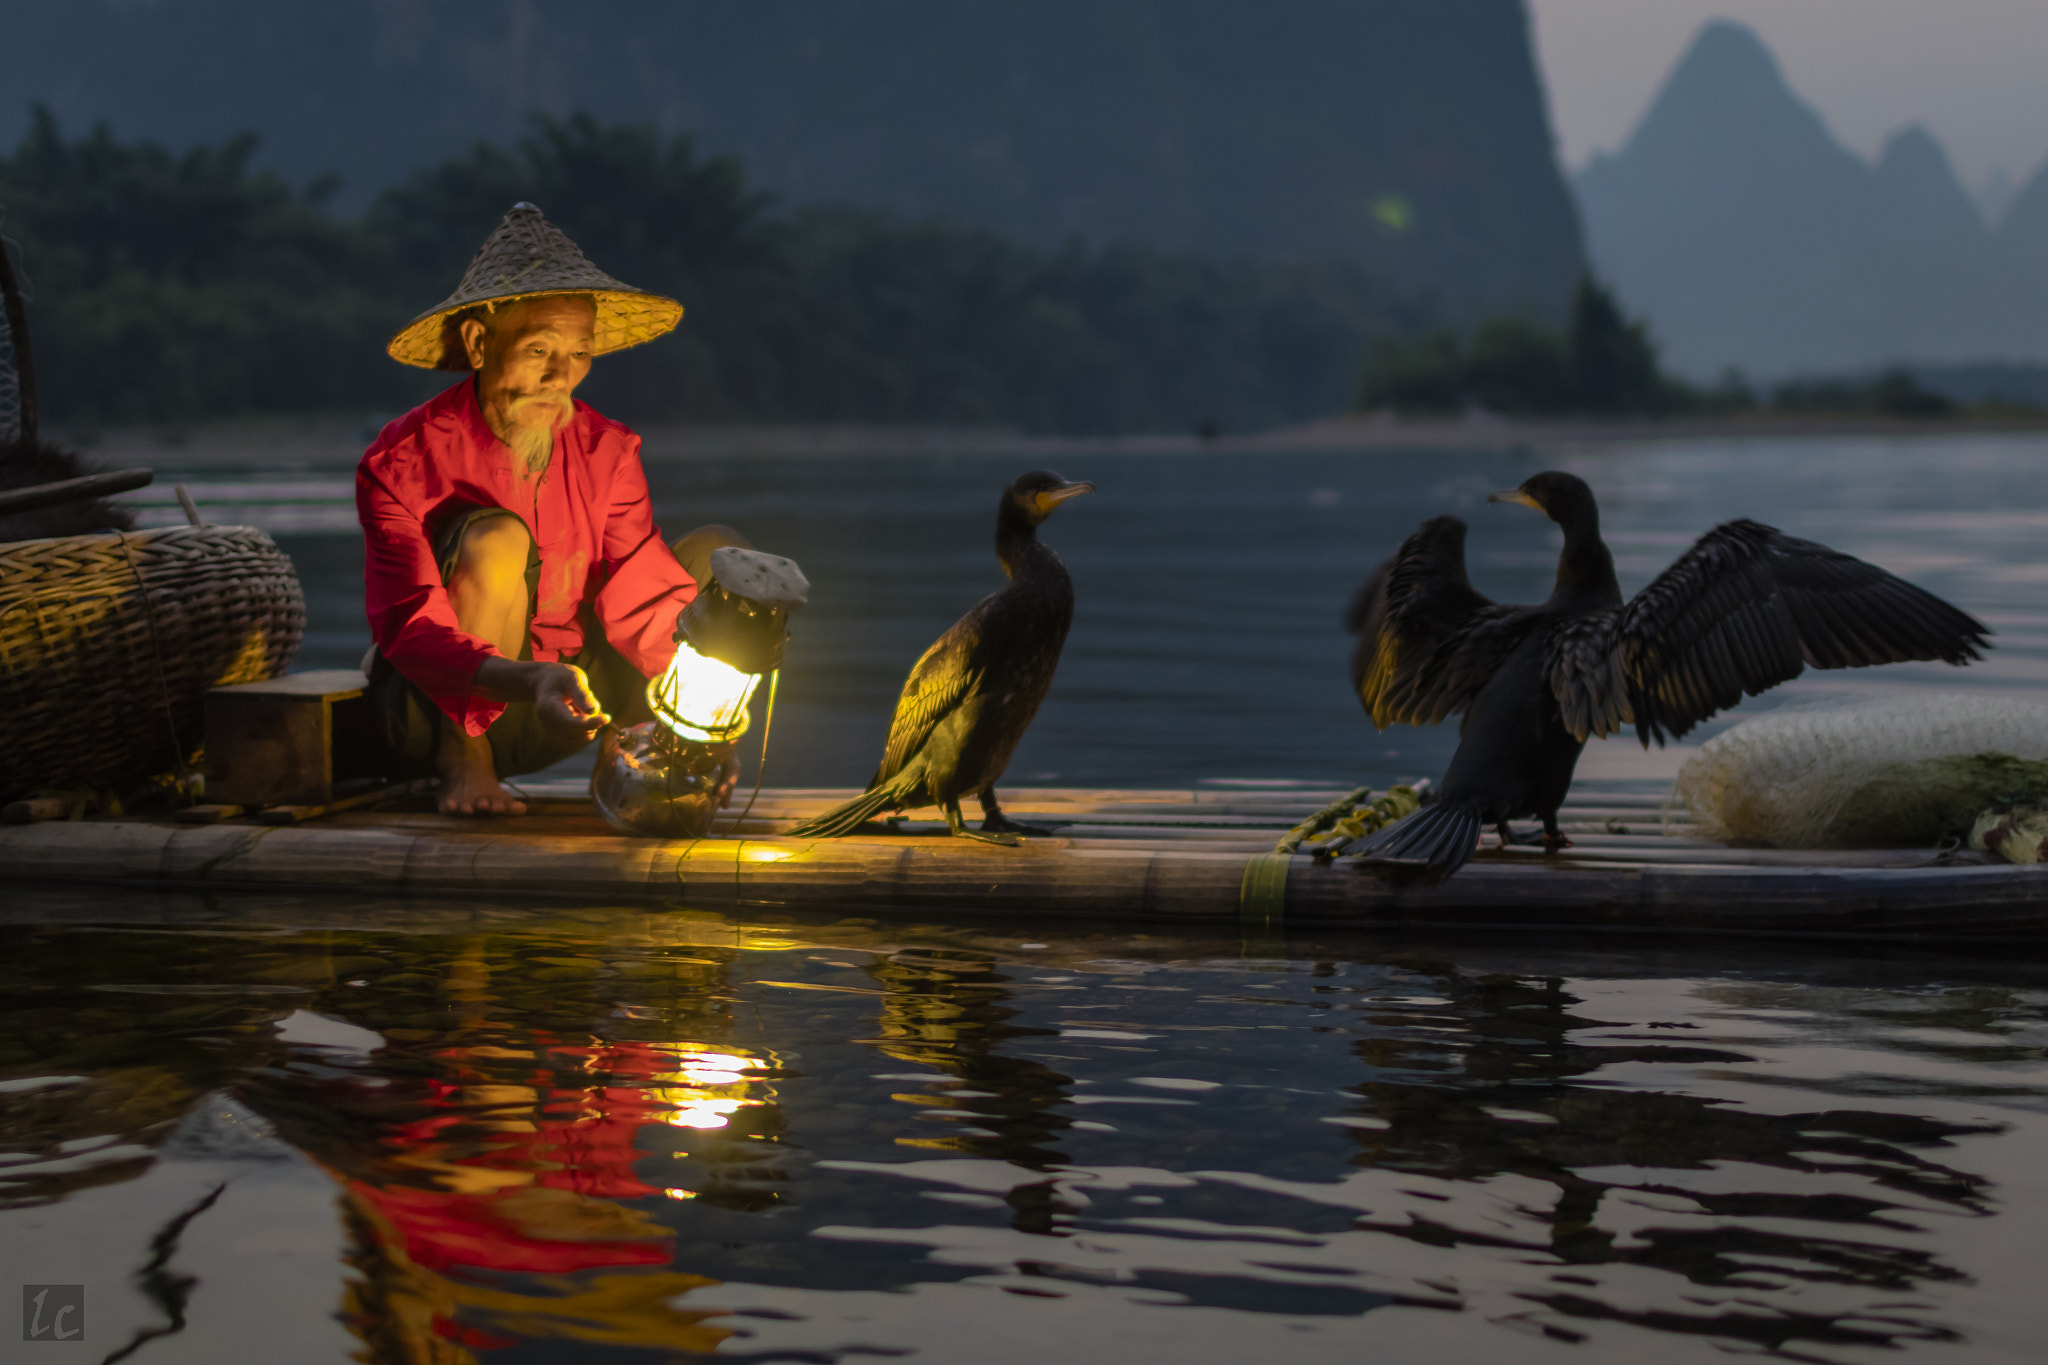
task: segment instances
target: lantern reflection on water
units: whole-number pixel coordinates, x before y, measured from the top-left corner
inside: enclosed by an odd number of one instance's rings
[[[750,727],[749,703],[763,675],[779,670],[789,613],[806,602],[809,584],[793,561],[729,545],[711,553],[711,572],[694,601],[677,616],[675,655],[667,669],[648,684],[647,700],[656,719],[629,728],[607,728],[591,781],[591,797],[609,823],[626,833],[699,838],[707,834],[717,798],[725,748]]]
[[[534,1341],[573,1342],[615,1350],[663,1348],[662,1358],[708,1359],[734,1333],[713,1313],[679,1307],[683,1295],[716,1282],[677,1267],[677,1230],[661,1220],[663,1208],[719,1194],[717,1157],[703,1183],[648,1157],[716,1154],[736,1139],[733,1116],[774,1104],[779,1060],[706,1043],[506,1034],[490,1042],[435,1046],[426,1055],[427,1071],[394,1107],[391,1085],[354,1078],[314,1081],[325,1104],[345,1103],[378,1134],[342,1179],[360,1246],[351,1261],[367,1279],[349,1292],[348,1320],[372,1344],[374,1358],[476,1365],[482,1353]]]
[[[741,1109],[761,1105],[765,1099],[748,1096],[749,1072],[758,1074],[763,1064],[755,1059],[731,1053],[700,1051],[684,1055],[677,1070],[652,1077],[649,1085],[653,1095],[670,1107],[665,1121],[672,1126],[699,1129],[716,1129],[728,1126],[729,1116]]]

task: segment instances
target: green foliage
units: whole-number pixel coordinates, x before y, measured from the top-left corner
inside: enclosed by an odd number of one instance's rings
[[[1390,408],[1406,414],[1443,416],[1471,407],[1509,415],[1662,415],[1719,416],[1764,410],[1772,413],[1934,419],[1955,416],[1964,409],[1952,398],[1920,383],[1909,371],[1898,367],[1873,377],[1797,379],[1777,386],[1762,400],[1740,370],[1728,369],[1709,387],[1696,387],[1662,371],[1645,323],[1627,319],[1610,290],[1589,278],[1577,286],[1565,331],[1558,332],[1516,315],[1481,322],[1468,341],[1445,329],[1382,339],[1369,349],[1358,404],[1368,410]],[[2033,411],[2010,402],[1979,404],[1979,413]]]
[[[319,184],[302,191],[250,167],[254,136],[178,156],[150,143],[119,144],[104,127],[68,144],[44,110],[14,157],[0,157],[0,198],[37,284],[34,314],[47,414],[124,422],[275,410],[397,408],[450,380],[399,368],[382,354],[390,333],[449,293],[476,247],[514,201],[533,201],[617,278],[681,298],[687,313],[677,336],[602,360],[585,394],[626,420],[961,422],[1073,433],[1188,428],[1206,420],[1237,428],[1308,418],[1341,407],[1370,337],[1413,328],[1429,315],[1354,265],[1216,259],[1127,244],[1040,246],[970,225],[833,206],[782,207],[750,188],[741,165],[649,128],[541,118],[513,148],[481,144],[386,191],[357,222],[331,216]]]
[[[1776,387],[1771,394],[1770,406],[1775,410],[1790,413],[1869,415],[1918,419],[1951,417],[1959,413],[1958,405],[1949,398],[1922,386],[1904,369],[1893,369],[1869,379],[1829,378],[1796,380]]]
[[[1626,319],[1611,291],[1590,278],[1583,278],[1574,292],[1566,342],[1570,380],[1583,410],[1597,412],[1642,413],[1666,410],[1674,405],[1673,385],[1661,372],[1655,346],[1643,321]]]
[[[1469,392],[1463,346],[1457,335],[1448,329],[1434,329],[1409,339],[1395,336],[1379,338],[1370,349],[1360,395],[1360,406],[1367,410],[1391,408],[1404,413],[1438,415],[1456,412],[1465,402]]]
[[[1872,378],[1799,379],[1775,387],[1763,402],[1740,371],[1726,370],[1712,387],[1700,388],[1663,373],[1645,323],[1628,319],[1609,289],[1588,277],[1576,288],[1566,327],[1561,333],[1516,315],[1482,322],[1467,341],[1447,329],[1382,340],[1370,349],[1358,400],[1365,409],[1391,408],[1404,413],[1442,415],[1473,407],[1510,415],[1724,415],[1765,409],[1776,413],[1941,418],[1961,411],[1952,399],[1919,383],[1908,370],[1894,369]]]
[[[1609,289],[1588,277],[1575,290],[1566,328],[1561,332],[1520,316],[1495,317],[1480,324],[1468,342],[1442,329],[1409,339],[1384,339],[1371,350],[1360,392],[1361,406],[1442,415],[1471,405],[1504,414],[1645,414],[1669,412],[1690,405],[1693,395],[1661,372],[1645,323],[1627,320]]]
[[[1554,332],[1516,316],[1492,319],[1479,327],[1465,353],[1463,373],[1466,390],[1477,403],[1492,411],[1516,413],[1556,411],[1570,406],[1577,388],[1570,350]]]
[[[282,368],[302,376],[295,385],[306,406],[337,406],[369,367],[350,356],[351,342],[379,318],[379,300],[352,283],[370,273],[375,249],[318,207],[327,185],[301,192],[248,166],[257,141],[250,135],[176,156],[152,144],[120,144],[102,127],[78,142],[64,142],[53,117],[41,108],[15,156],[0,162],[0,195],[34,287],[33,320],[44,412],[59,416],[84,412],[119,420],[266,406],[263,389]]]

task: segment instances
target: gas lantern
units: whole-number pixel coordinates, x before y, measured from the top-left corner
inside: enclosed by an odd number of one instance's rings
[[[624,832],[661,837],[704,837],[715,814],[718,782],[725,748],[750,728],[749,704],[761,680],[779,670],[790,612],[806,603],[810,585],[793,560],[728,545],[711,552],[709,576],[676,620],[676,654],[666,670],[648,683],[647,698],[655,720],[605,730],[591,782],[591,796],[608,823]]]

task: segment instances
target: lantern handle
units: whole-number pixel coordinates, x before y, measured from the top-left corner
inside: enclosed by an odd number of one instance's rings
[[[763,723],[761,751],[757,763],[757,778],[745,808],[727,829],[726,834],[730,835],[738,830],[750,815],[764,782],[769,740],[772,732],[772,722],[780,669],[776,668],[769,673],[769,692]]]

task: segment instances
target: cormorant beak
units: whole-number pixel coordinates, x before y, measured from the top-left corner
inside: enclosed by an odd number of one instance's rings
[[[1486,500],[1490,503],[1512,503],[1522,505],[1540,511],[1544,510],[1534,497],[1519,487],[1490,494]]]
[[[1042,516],[1049,515],[1054,508],[1065,501],[1080,495],[1095,492],[1093,483],[1083,481],[1064,484],[1048,490],[1041,491],[1033,495],[1038,512]]]

